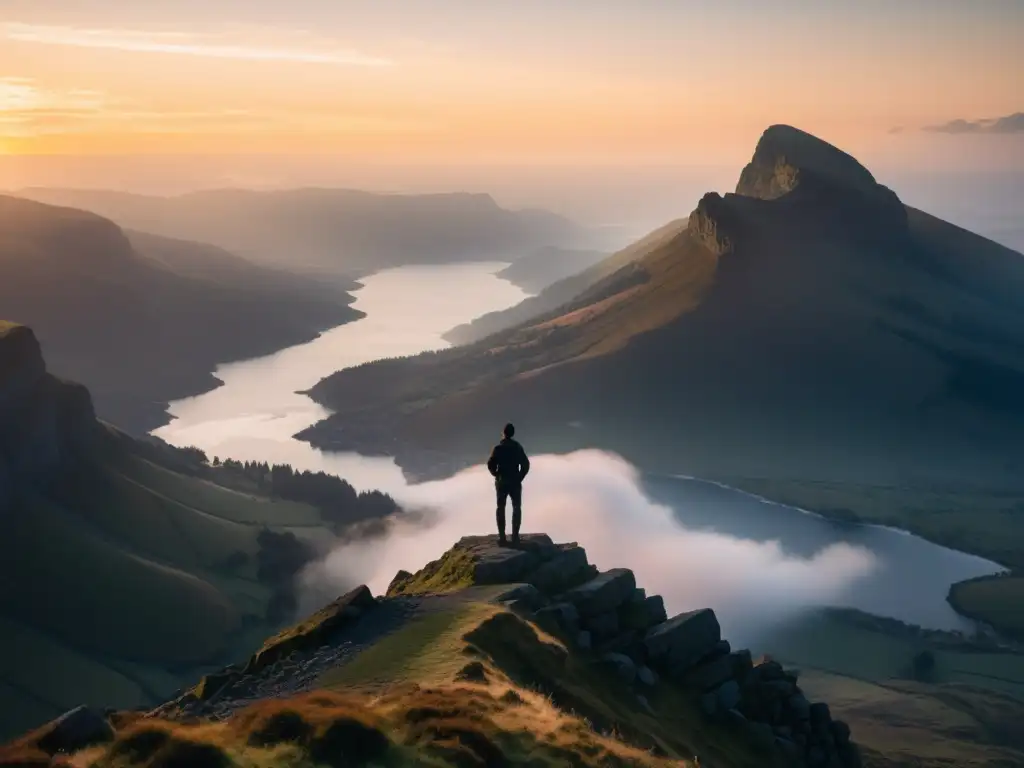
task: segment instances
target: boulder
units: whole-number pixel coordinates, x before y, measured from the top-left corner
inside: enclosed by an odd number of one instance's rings
[[[733,677],[739,680],[743,680],[751,671],[753,667],[751,654],[749,650],[741,650],[730,653],[730,657],[733,669]]]
[[[637,668],[633,660],[624,654],[614,653],[604,653],[600,659],[602,663],[613,668],[617,676],[624,682],[631,685],[637,677]]]
[[[845,768],[861,768],[862,764],[862,758],[860,750],[854,742],[850,742],[837,749],[837,753],[842,763]]]
[[[582,616],[592,616],[616,610],[631,597],[636,587],[634,574],[631,570],[618,568],[600,574],[586,582],[566,592],[564,598],[576,605]]]
[[[793,740],[780,736],[776,736],[775,741],[775,745],[779,752],[789,761],[793,762],[798,760],[803,757],[803,751]]]
[[[387,588],[386,595],[392,595],[396,593],[398,589],[399,589],[414,576],[410,572],[403,570],[399,570],[394,577]]]
[[[647,659],[646,648],[640,635],[635,630],[627,630],[599,643],[600,650],[606,652],[616,652],[625,654],[638,663],[646,663]]]
[[[761,722],[747,721],[745,730],[747,738],[752,745],[757,749],[764,751],[772,750],[775,746],[775,735],[770,725]]]
[[[732,677],[732,664],[728,656],[720,656],[703,662],[694,667],[685,670],[678,676],[673,675],[673,679],[687,686],[703,692],[716,688]]]
[[[795,720],[798,721],[808,721],[810,718],[810,711],[811,705],[803,693],[796,693],[787,700],[787,705]]]
[[[549,594],[555,594],[576,586],[586,579],[589,574],[587,555],[584,549],[575,545],[562,548],[549,560],[543,563],[529,574],[525,580],[543,592]]]
[[[204,675],[194,689],[195,696],[201,701],[209,701],[228,685],[232,684],[241,678],[241,674],[233,670],[227,669],[220,672]]]
[[[650,629],[645,636],[645,642],[650,658],[657,661],[664,669],[673,671],[676,675],[693,665],[715,649],[721,637],[721,630],[717,618],[711,609],[701,609],[678,615],[669,620]]]
[[[638,601],[634,599],[627,602],[620,610],[620,624],[624,627],[644,631],[666,620],[666,613],[662,596],[650,596]]]
[[[658,680],[657,674],[650,668],[645,665],[641,665],[637,667],[636,677],[638,681],[647,686],[653,686],[657,684]]]
[[[637,587],[634,591],[628,602],[634,604],[643,603],[647,597],[645,589],[641,587]]]
[[[61,753],[71,753],[93,745],[110,741],[114,739],[114,730],[105,716],[96,710],[86,706],[80,706],[63,714],[50,724],[47,731],[38,741],[39,748],[50,755]]]
[[[551,630],[563,632],[570,636],[575,636],[579,629],[579,615],[575,606],[570,603],[559,603],[541,608],[535,612],[534,617],[540,627]]]
[[[583,621],[584,626],[591,631],[594,641],[599,644],[604,640],[615,637],[619,632],[618,615],[613,611],[609,611],[585,618]]]
[[[716,697],[716,705],[718,710],[723,711],[727,711],[733,709],[739,705],[741,697],[741,692],[738,683],[734,680],[728,680],[711,692]]]
[[[843,721],[839,720],[834,720],[831,724],[832,733],[837,747],[841,748],[850,742],[851,731],[849,725]]]
[[[827,703],[818,702],[810,705],[808,714],[813,729],[825,731],[831,725],[831,716],[829,707]]]
[[[577,636],[576,643],[579,648],[583,650],[589,650],[592,645],[592,637],[590,631],[582,630]]]
[[[506,603],[514,602],[520,607],[524,607],[531,611],[536,611],[544,607],[548,601],[544,596],[537,588],[530,584],[520,584],[504,592],[495,599],[499,602]]]

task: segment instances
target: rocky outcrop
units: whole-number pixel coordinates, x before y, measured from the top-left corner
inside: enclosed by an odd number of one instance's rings
[[[787,125],[773,125],[764,132],[757,145],[752,159],[742,171],[736,189],[738,195],[766,200],[792,196],[804,201],[825,202],[833,211],[840,210],[875,227],[907,229],[907,211],[894,192],[877,182],[871,173],[854,158],[836,147],[812,135]]]
[[[520,583],[495,598],[549,632],[562,637],[578,653],[584,654],[616,680],[637,688],[638,703],[648,709],[650,704],[640,691],[658,685],[675,685],[687,692],[711,722],[735,729],[752,745],[796,765],[811,768],[859,768],[860,754],[845,723],[832,720],[827,704],[810,702],[797,685],[798,674],[769,659],[754,661],[749,650],[734,650],[722,636],[718,619],[711,608],[693,609],[668,618],[661,596],[650,596],[636,586],[633,572],[618,567],[601,573],[588,563],[585,550],[576,544],[555,544],[545,535],[524,536],[521,547],[498,547],[496,537],[465,537],[449,553],[417,574],[402,574],[403,585],[443,583],[458,571],[470,575],[471,584]]]
[[[729,210],[727,198],[715,193],[707,193],[700,200],[697,207],[689,216],[687,232],[713,253],[720,255],[730,252],[734,248],[735,234],[729,230],[735,224]]]
[[[48,374],[39,344],[31,329],[18,325],[0,323],[0,511],[9,502],[16,482],[40,480],[83,446],[98,427],[88,391],[80,385],[63,381]]]

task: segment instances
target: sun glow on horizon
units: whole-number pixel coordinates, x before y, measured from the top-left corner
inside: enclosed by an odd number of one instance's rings
[[[36,0],[0,24],[0,138],[11,151],[24,154],[341,153],[398,162],[450,161],[696,163],[732,162],[768,124],[792,123],[860,152],[889,147],[893,154],[942,144],[956,128],[1021,112],[1018,73],[1024,70],[1024,55],[1015,43],[1024,25],[1024,7],[960,8],[910,0],[897,7],[869,1],[854,9],[831,4],[775,12],[743,0],[693,8],[647,2],[487,5],[457,0],[437,0],[414,6],[383,0],[371,5],[343,0],[291,0],[286,21],[279,3],[251,0],[244,25],[226,8],[153,0],[142,7],[119,0],[95,0],[87,13],[71,0]],[[990,138],[961,131],[961,147]],[[765,46],[772,38],[799,42],[781,47]]]

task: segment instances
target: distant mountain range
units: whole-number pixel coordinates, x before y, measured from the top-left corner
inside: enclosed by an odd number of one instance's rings
[[[435,474],[462,463],[480,461],[498,425],[510,419],[533,451],[598,446],[618,451],[646,470],[699,474],[871,481],[1022,483],[1024,458],[1024,256],[905,205],[852,156],[800,130],[779,124],[764,132],[732,195],[705,194],[690,216],[510,310],[454,331],[448,337],[469,344],[437,353],[375,363],[336,373],[314,386],[310,395],[336,413],[300,435],[320,447],[389,453],[417,474]]]
[[[341,189],[301,189],[278,191],[212,190],[165,198],[99,190],[30,188],[16,192],[21,197],[88,210],[109,218],[124,227],[161,235],[214,244],[256,262],[295,269],[361,274],[395,266],[466,261],[511,260],[545,246],[576,248],[601,247],[608,233],[587,230],[560,216],[541,210],[505,210],[486,194],[453,193],[412,195],[383,194]]]
[[[165,406],[169,400],[197,394],[218,385],[211,372],[218,363],[270,353],[283,346],[310,340],[323,330],[360,316],[345,289],[354,284],[345,280],[316,280],[253,264],[213,246],[120,229],[116,224],[96,214],[0,195],[0,311],[8,319],[32,326],[47,349],[53,371],[90,387],[100,416],[136,435],[166,423]]]

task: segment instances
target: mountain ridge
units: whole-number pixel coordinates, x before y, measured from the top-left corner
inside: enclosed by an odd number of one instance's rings
[[[278,190],[207,190],[166,197],[106,191],[39,188],[22,190],[19,194],[45,202],[54,202],[95,211],[127,228],[214,244],[263,265],[352,276],[397,266],[506,258],[510,260],[542,246],[588,247],[595,236],[570,220],[544,210],[505,210],[487,193],[392,194],[319,187]]]
[[[52,368],[59,374],[89,386],[101,416],[138,435],[166,423],[165,403],[219,386],[211,372],[219,363],[266,354],[286,345],[310,340],[322,331],[362,315],[349,306],[354,299],[343,291],[352,283],[319,281],[257,266],[211,246],[135,232],[127,234],[112,221],[89,212],[0,195],[0,303],[6,316],[32,327],[47,350]]]
[[[958,240],[949,225],[908,210],[864,169],[849,190],[811,164],[786,195],[705,194],[682,230],[654,242],[606,276],[587,282],[576,295],[497,333],[451,350],[337,372],[314,386],[310,394],[336,414],[299,435],[320,447],[390,454],[417,476],[435,476],[476,460],[489,424],[513,420],[539,451],[563,451],[583,447],[608,447],[649,471],[744,477],[813,476],[819,479],[924,482],[946,476],[966,482],[1012,482],[1019,407],[1010,394],[1024,378],[1021,306],[1009,297],[1024,287],[1024,257],[962,230]],[[784,144],[775,139],[760,145],[758,164],[773,169]],[[826,159],[839,150],[815,138]],[[891,455],[881,461],[881,444]]]

